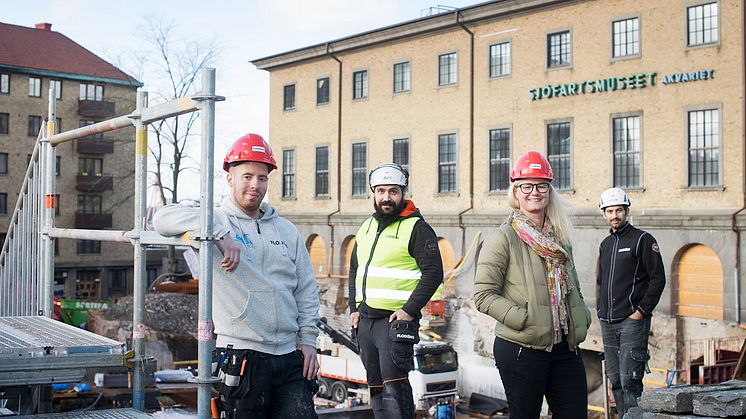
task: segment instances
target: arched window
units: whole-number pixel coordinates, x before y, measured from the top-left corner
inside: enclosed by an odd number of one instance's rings
[[[350,266],[350,262],[353,250],[356,242],[355,237],[351,235],[345,238],[343,242],[341,256],[342,254],[341,267],[340,274],[346,276],[349,274]]]
[[[454,268],[456,264],[456,259],[454,253],[453,247],[447,239],[440,237],[442,238],[438,238],[438,245],[441,255],[443,266],[444,273]]]
[[[318,234],[312,234],[307,241],[307,247],[314,270],[317,276],[327,275],[327,250],[323,239]]]
[[[705,245],[695,244],[681,251],[678,257],[678,263],[674,265],[677,306],[677,315],[681,316],[714,319],[723,319],[723,272],[722,265],[718,256],[712,249]]]

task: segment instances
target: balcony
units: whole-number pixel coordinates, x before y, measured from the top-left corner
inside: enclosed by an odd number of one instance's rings
[[[77,140],[77,152],[83,154],[111,154],[114,150],[114,145],[113,140],[104,138],[95,138],[93,135],[88,137],[82,138]]]
[[[112,214],[110,213],[89,214],[76,212],[75,217],[75,228],[88,229],[104,229],[112,227]]]
[[[82,192],[100,192],[109,190],[113,190],[113,176],[108,175],[100,176],[78,175],[76,180],[76,190]]]
[[[107,101],[83,100],[79,100],[78,112],[82,117],[101,118],[108,118],[115,115],[115,103]]]

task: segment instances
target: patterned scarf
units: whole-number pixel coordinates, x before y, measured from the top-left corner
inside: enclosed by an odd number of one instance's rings
[[[511,213],[508,220],[513,228],[521,239],[525,243],[538,255],[544,260],[547,277],[547,285],[550,298],[553,327],[553,344],[561,343],[563,335],[568,333],[569,329],[568,322],[568,313],[566,303],[566,297],[570,289],[568,285],[568,274],[566,263],[570,257],[565,249],[559,244],[550,221],[546,218],[542,231],[538,231],[536,225],[524,214],[517,210]]]

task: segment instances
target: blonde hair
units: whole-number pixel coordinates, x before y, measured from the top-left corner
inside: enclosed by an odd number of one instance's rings
[[[549,199],[545,211],[545,217],[549,219],[554,229],[558,240],[564,245],[570,245],[570,232],[572,225],[566,210],[568,206],[567,202],[562,197],[555,189],[550,182]],[[515,196],[516,183],[515,181],[510,184],[507,192],[508,204],[512,209],[520,210],[519,202]]]

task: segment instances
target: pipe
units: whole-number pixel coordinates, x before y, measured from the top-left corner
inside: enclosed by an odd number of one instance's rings
[[[330,231],[330,241],[329,245],[330,251],[329,262],[327,265],[327,274],[331,277],[335,240],[335,232],[334,226],[331,221],[332,216],[341,212],[341,165],[342,121],[342,86],[343,64],[334,54],[330,49],[330,44],[327,42],[326,47],[327,54],[338,63],[338,96],[337,135],[337,154],[336,163],[337,167],[336,196],[337,206],[336,210],[327,215],[327,225]]]
[[[213,337],[212,304],[213,285],[212,258],[215,239],[213,235],[213,192],[214,170],[202,170],[200,177],[200,247],[199,252],[200,262],[198,326],[198,375],[195,381],[199,384],[197,401],[198,405],[198,418],[203,419],[211,418],[211,398],[212,384],[217,380],[212,375],[211,363],[212,351],[214,347]],[[201,166],[207,168],[214,168],[215,113],[215,100],[222,100],[215,95],[215,68],[204,68],[201,73],[202,83],[201,145]]]
[[[460,16],[459,9],[454,12],[456,24],[469,34],[470,38],[470,44],[469,87],[469,207],[458,213],[459,227],[462,231],[461,244],[462,253],[466,246],[466,227],[464,226],[463,219],[464,214],[474,208],[474,33],[470,30],[459,20]]]
[[[56,189],[55,178],[56,151],[49,139],[55,134],[56,108],[56,100],[54,84],[51,84],[49,91],[50,96],[47,127],[46,135],[42,139],[41,151],[45,157],[44,175],[42,177],[45,181],[46,187],[44,191],[45,197],[45,203],[42,239],[44,251],[42,276],[43,284],[43,299],[42,308],[38,314],[51,318],[53,314],[54,261],[54,240],[48,235],[48,231],[55,226]]]
[[[145,356],[144,350],[146,326],[144,321],[145,315],[146,282],[145,269],[145,250],[139,238],[139,232],[145,228],[147,173],[147,125],[143,123],[142,119],[138,118],[134,122],[136,130],[135,137],[135,175],[134,232],[135,236],[133,253],[134,261],[133,317],[132,340],[136,359],[143,360]],[[133,408],[140,411],[144,411],[145,405],[144,364],[136,362],[132,372]],[[136,111],[140,115],[148,105],[148,93],[141,90],[137,92]]]
[[[732,216],[732,229],[735,233],[736,237],[734,271],[735,318],[736,324],[741,325],[740,306],[740,270],[741,260],[740,256],[741,250],[741,233],[737,226],[736,218],[738,214],[746,210],[746,170],[743,169],[746,167],[746,134],[743,130],[746,125],[746,115],[743,111],[746,107],[746,83],[743,82],[744,72],[746,68],[742,68],[741,76],[742,97],[743,101],[742,108],[742,163],[742,186],[743,206],[736,212]],[[742,31],[742,67],[746,67],[746,33]],[[746,9],[742,5],[742,28],[746,28]]]

